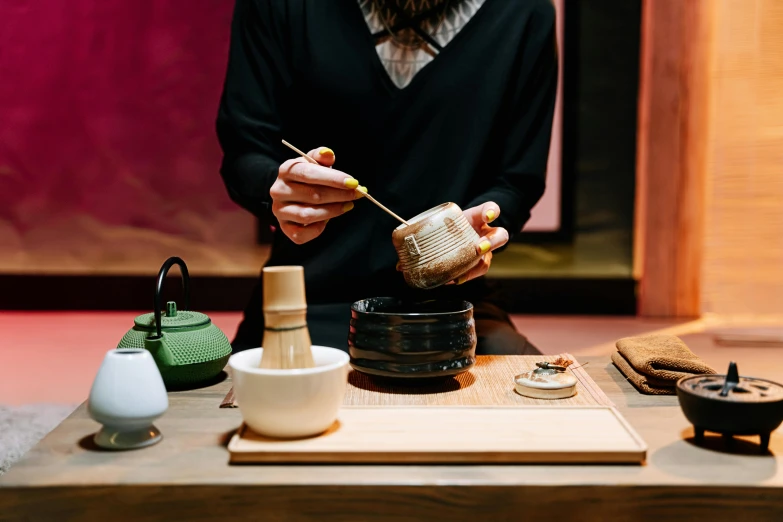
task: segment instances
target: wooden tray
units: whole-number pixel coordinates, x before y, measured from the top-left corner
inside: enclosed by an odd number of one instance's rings
[[[322,435],[306,439],[289,440],[269,439],[255,433],[244,425],[232,438],[228,446],[231,463],[362,463],[389,464],[412,463],[489,464],[512,463],[642,463],[646,457],[647,446],[614,407],[599,406],[435,407],[384,406],[380,407],[343,407],[334,426]]]

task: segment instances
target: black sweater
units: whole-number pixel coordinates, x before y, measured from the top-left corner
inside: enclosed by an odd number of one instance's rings
[[[380,62],[357,0],[237,0],[232,28],[229,62],[216,125],[224,156],[221,171],[231,199],[261,218],[272,218],[269,191],[281,163],[295,155],[281,144],[282,138],[305,150],[327,145],[336,152],[335,168],[354,176],[375,198],[405,218],[450,200],[465,209],[492,200],[502,208],[496,224],[507,228],[510,234],[520,231],[543,192],[558,74],[554,8],[550,0],[487,0],[460,32],[404,89],[397,89]],[[304,265],[309,303],[350,302],[363,297],[386,295],[433,297],[437,293],[411,291],[395,268],[397,259],[390,236],[398,223],[367,200],[357,200],[355,209],[330,221],[323,235],[301,246],[276,232],[269,265]],[[466,297],[483,285],[479,282],[436,291]]]

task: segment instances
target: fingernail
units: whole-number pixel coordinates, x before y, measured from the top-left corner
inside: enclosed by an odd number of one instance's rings
[[[330,220],[331,219],[327,219],[324,224],[327,225]]]
[[[485,240],[479,244],[480,252],[483,254],[487,253],[490,249],[491,248],[491,244],[489,241]]]
[[[360,192],[364,194],[365,194],[368,192],[366,187],[364,186],[358,186],[357,189]]]
[[[344,184],[347,188],[352,189],[357,189],[358,186],[359,188],[359,181],[353,178],[346,178],[344,182]]]
[[[489,223],[490,222],[495,219],[495,211],[491,209],[486,212],[486,216]]]
[[[342,209],[343,213],[347,212],[353,209],[354,207],[354,203],[352,202],[347,202],[343,205]]]
[[[395,267],[397,271],[400,271],[400,264],[398,261],[396,264],[396,267]]]
[[[329,148],[324,147],[326,148],[322,148],[319,150],[319,154],[322,156],[334,156],[334,152]]]
[[[459,285],[460,285],[464,284],[467,280],[467,275],[462,275],[464,276],[459,277],[456,284]]]

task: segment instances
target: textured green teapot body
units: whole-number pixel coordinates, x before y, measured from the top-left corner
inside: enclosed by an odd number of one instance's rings
[[[178,311],[175,302],[168,302],[164,313],[161,307],[161,295],[163,283],[170,267],[175,264],[179,265],[182,272],[186,306],[189,299],[189,279],[187,268],[180,258],[169,258],[160,270],[155,297],[155,311],[136,317],[133,328],[125,334],[118,344],[118,348],[135,348],[148,350],[155,360],[164,382],[168,388],[184,387],[205,382],[217,376],[224,368],[232,352],[230,342],[224,333],[212,323],[207,315],[190,310]]]
[[[147,349],[153,356],[167,386],[181,386],[207,380],[214,377],[223,370],[231,353],[231,345],[225,334],[205,315],[197,312],[187,311],[176,312],[175,316],[169,315],[173,303],[169,303],[169,311],[162,316],[162,336],[157,338],[153,313],[142,315],[136,318],[134,326],[121,340],[118,347]]]

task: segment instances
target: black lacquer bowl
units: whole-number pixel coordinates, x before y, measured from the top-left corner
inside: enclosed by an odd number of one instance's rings
[[[768,448],[770,435],[783,421],[783,386],[772,381],[748,377],[740,377],[735,363],[731,362],[726,375],[698,375],[682,378],[677,382],[676,391],[684,416],[694,425],[695,439],[698,443],[703,439],[705,431],[718,433],[730,440],[733,435],[759,435],[761,442],[760,446],[765,452]]]
[[[465,301],[438,300],[415,303],[407,303],[395,298],[379,297],[358,301],[352,305],[349,338],[350,365],[358,371],[378,377],[406,379],[428,379],[453,376],[469,370],[474,364],[477,339],[472,304]]]

